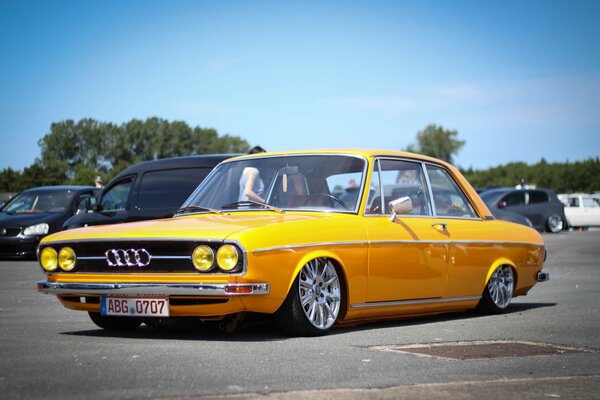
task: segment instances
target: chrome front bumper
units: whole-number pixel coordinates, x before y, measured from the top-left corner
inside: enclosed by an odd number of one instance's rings
[[[212,284],[206,283],[188,284],[166,283],[68,283],[60,282],[38,281],[37,286],[38,292],[55,295],[91,295],[104,296],[108,295],[139,296],[223,296],[264,295],[269,293],[269,283],[264,283],[232,284],[233,283],[221,284]]]
[[[550,278],[550,273],[546,272],[539,271],[536,276],[537,283],[538,282],[544,282],[549,280]]]

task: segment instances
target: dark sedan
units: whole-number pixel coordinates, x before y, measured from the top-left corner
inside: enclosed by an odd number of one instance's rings
[[[513,213],[519,214],[529,219],[535,229],[549,231],[547,232],[557,233],[566,228],[567,224],[563,205],[558,199],[555,193],[548,189],[526,189],[504,188],[497,188],[484,191],[480,196],[494,215],[499,211],[507,211]]]
[[[40,240],[48,234],[60,231],[64,222],[73,215],[86,209],[86,203],[92,201],[99,189],[89,186],[48,186],[24,190],[5,204],[0,210],[0,257],[35,257],[37,246]]]

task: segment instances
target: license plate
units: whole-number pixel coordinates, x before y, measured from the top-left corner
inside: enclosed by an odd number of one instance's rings
[[[162,298],[136,298],[114,297],[101,297],[101,315],[114,316],[147,317],[169,317],[169,306],[168,299]]]

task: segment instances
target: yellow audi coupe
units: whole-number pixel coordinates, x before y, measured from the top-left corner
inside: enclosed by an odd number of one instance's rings
[[[507,309],[513,297],[526,294],[536,283],[550,278],[542,269],[546,254],[543,239],[537,231],[525,226],[495,219],[478,195],[457,169],[443,161],[411,153],[373,150],[324,150],[253,154],[226,160],[217,166],[172,218],[69,230],[45,237],[38,247],[38,259],[47,279],[37,283],[38,291],[56,296],[66,308],[88,312],[95,325],[108,330],[134,329],[142,324],[182,317],[193,317],[203,321],[222,320],[233,326],[250,313],[271,314],[282,330],[294,335],[322,335],[336,325],[477,308],[496,314]]]

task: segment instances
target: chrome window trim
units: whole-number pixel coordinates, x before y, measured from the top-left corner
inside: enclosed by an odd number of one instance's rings
[[[432,215],[437,218],[437,212],[433,195],[432,187],[431,186],[431,182],[429,178],[429,173],[426,162],[421,162],[424,173],[427,186],[427,189],[430,200]]]
[[[471,220],[476,219],[480,220],[484,219],[479,214],[479,210],[475,207],[470,198],[466,194],[464,190],[461,185],[457,182],[455,178],[444,166],[430,162],[423,161],[424,166],[427,167],[428,165],[436,167],[441,169],[447,173],[450,178],[454,183],[466,201],[471,207],[475,215],[472,217],[457,217],[439,216],[435,212],[433,216],[440,218],[449,218]],[[432,203],[434,202],[432,189],[430,184],[428,184],[431,196]],[[429,177],[426,169],[426,175],[429,183]],[[435,208],[435,205],[432,206]]]
[[[431,214],[425,215],[410,215],[406,214],[397,216],[400,218],[407,217],[418,217],[435,218],[435,206],[433,203],[433,198],[431,192],[431,187],[424,161],[420,160],[403,157],[396,157],[388,155],[374,155],[374,163],[377,167],[377,172],[379,180],[379,187],[380,191],[379,195],[381,199],[381,210],[387,210],[387,205],[383,203],[385,202],[383,185],[381,183],[381,169],[380,160],[387,160],[408,162],[420,165],[421,167],[421,171],[425,178],[425,184],[427,187],[426,193],[427,192],[429,204],[431,205]],[[366,213],[366,203],[362,215],[367,217],[378,216],[387,216],[389,219],[389,214],[374,214]],[[373,179],[373,174],[369,183],[370,184]]]
[[[318,209],[280,208],[286,212],[298,211],[301,212],[317,212],[338,213],[359,215],[360,211],[360,206],[364,195],[369,163],[368,158],[360,154],[348,153],[341,153],[327,152],[321,153],[301,152],[303,153],[264,155],[257,155],[251,159],[268,158],[286,158],[291,157],[324,156],[336,156],[356,158],[364,161],[362,175],[360,195],[354,209],[345,211],[334,209]],[[220,163],[213,169],[193,192],[183,204],[182,208],[188,206],[190,201],[203,186],[209,182],[209,178],[214,174],[218,165],[245,161],[249,159],[246,154],[242,156],[225,160]],[[265,208],[252,208],[248,209],[226,210],[227,213],[232,212],[265,211]],[[186,216],[196,214],[205,214],[210,212],[203,211],[190,213],[174,214],[172,218]],[[269,195],[273,189],[269,188]]]
[[[351,304],[350,307],[353,309],[358,309],[380,307],[407,306],[410,305],[433,304],[452,302],[475,301],[475,300],[479,301],[481,298],[481,296],[463,296],[465,297],[441,298],[427,299],[407,300],[364,303]]]

